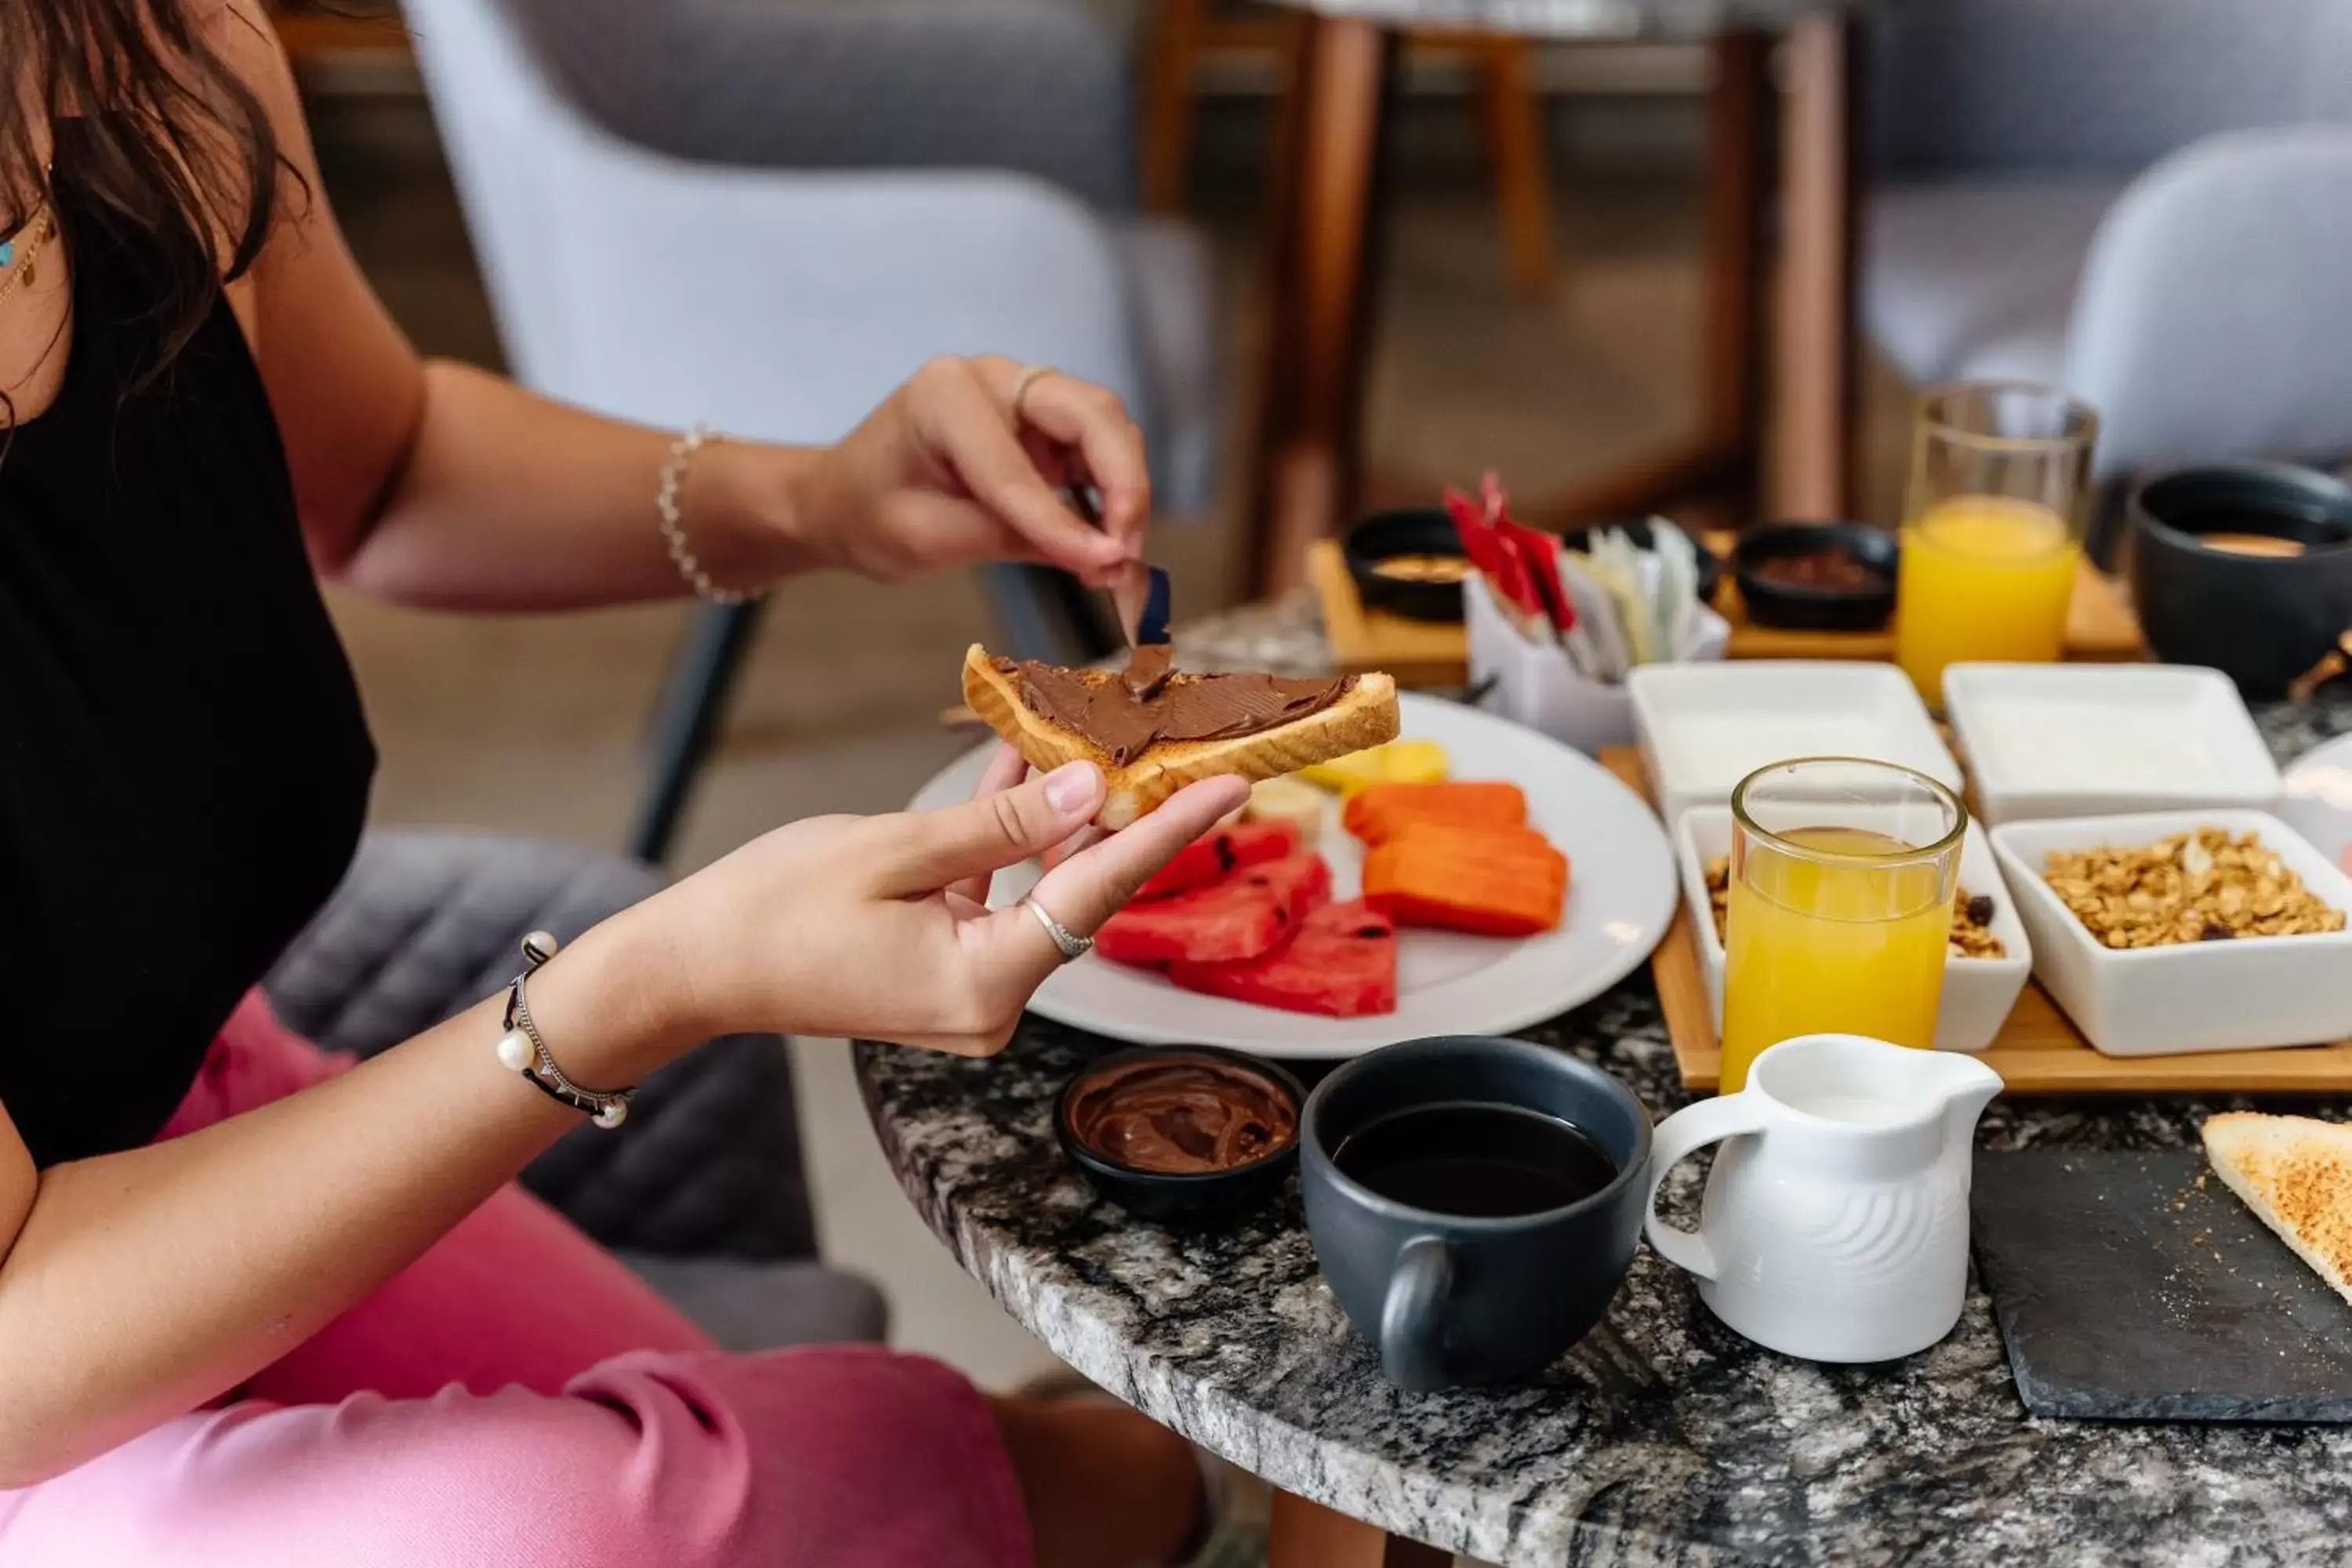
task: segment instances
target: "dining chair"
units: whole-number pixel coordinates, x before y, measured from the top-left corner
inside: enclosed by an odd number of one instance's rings
[[[749,1351],[798,1343],[883,1339],[887,1304],[872,1283],[819,1262],[786,1043],[773,1035],[742,1035],[712,1040],[649,1076],[619,1130],[576,1126],[523,1170],[520,1183],[616,1255],[727,1349]],[[573,847],[480,833],[406,828],[369,833],[342,884],[274,966],[263,987],[283,1023],[326,1049],[372,1057],[500,991],[520,966],[518,944],[524,932],[545,928],[565,941],[658,889],[649,868]]]
[[[2228,342],[2229,323],[2262,322],[2262,339],[2305,343],[2342,318],[2352,273],[2322,254],[2287,254],[2316,219],[2305,197],[2334,195],[2321,144],[2294,151],[2228,134],[2261,128],[2352,122],[2352,8],[2336,0],[2268,0],[2252,7],[2180,0],[1922,0],[1868,11],[1857,26],[1864,176],[1858,318],[1867,338],[1912,384],[2007,376],[2067,386],[2102,411],[2101,470],[2108,475],[2174,458],[2273,453],[2312,438],[2318,382],[2278,374]],[[2223,222],[2251,226],[2231,237],[2217,229]],[[1851,429],[1824,434],[1850,447]]]
[[[990,351],[1058,367],[1118,391],[1146,431],[1161,510],[1179,515],[1205,507],[1218,466],[1221,395],[1208,252],[1188,226],[1132,216],[1131,77],[1126,50],[1102,15],[1068,0],[405,0],[405,12],[512,371],[529,386],[604,412],[670,428],[700,422],[751,437],[804,444],[837,440],[930,354]],[[761,613],[749,605],[698,610],[652,721],[650,777],[628,847],[645,860],[663,858]],[[1066,661],[1103,650],[1108,629],[1066,576],[1010,565],[987,571],[986,593],[1009,652]]]

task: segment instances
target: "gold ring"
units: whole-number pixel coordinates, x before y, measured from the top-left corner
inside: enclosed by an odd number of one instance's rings
[[[1023,366],[1018,372],[1010,395],[1010,407],[1016,416],[1020,415],[1024,400],[1030,390],[1039,379],[1056,373],[1051,365],[1030,363]]]

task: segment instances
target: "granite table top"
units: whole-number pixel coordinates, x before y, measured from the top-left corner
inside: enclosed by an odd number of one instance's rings
[[[1935,1350],[1872,1368],[1816,1366],[1760,1350],[1711,1318],[1685,1276],[1643,1249],[1604,1323],[1529,1386],[1405,1395],[1388,1384],[1320,1279],[1294,1194],[1229,1231],[1172,1234],[1097,1200],[1055,1147],[1049,1124],[1055,1095],[1079,1063],[1112,1044],[1033,1018],[1003,1057],[980,1062],[866,1044],[857,1065],[871,1119],[901,1184],[933,1230],[1003,1308],[1077,1370],[1152,1416],[1285,1489],[1399,1533],[1499,1564],[2097,1563],[2275,1565],[2352,1562],[2352,1427],[2095,1424],[2035,1420],[2019,1404],[1984,1294],[1973,1285],[1960,1326]],[[2221,1101],[2031,1100],[1996,1102],[1980,1124],[1979,1147],[2166,1148],[2194,1144],[2196,1125]],[[1617,1072],[1660,1118],[1685,1102],[1647,967],[1588,1005],[1527,1034]],[[1294,605],[1244,614],[1179,640],[1185,662],[1313,669],[1321,655],[1310,611]],[[2264,732],[2283,760],[2352,726],[2352,694],[2261,716]],[[1687,1161],[1668,1193],[1687,1221],[1698,1183]]]

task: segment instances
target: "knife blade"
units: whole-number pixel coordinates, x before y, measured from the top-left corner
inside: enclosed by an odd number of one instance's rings
[[[1129,563],[1108,591],[1128,647],[1167,643],[1171,609],[1171,586],[1163,568],[1139,562]],[[1074,483],[1065,487],[1064,499],[1079,516],[1099,528],[1102,521],[1099,496],[1091,485]]]
[[[1168,574],[1161,567],[1138,563],[1130,566],[1111,592],[1129,648],[1168,643],[1171,590]]]

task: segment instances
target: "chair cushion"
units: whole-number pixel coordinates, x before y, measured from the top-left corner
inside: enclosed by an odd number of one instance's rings
[[[730,1352],[746,1352],[801,1344],[884,1341],[887,1326],[887,1304],[879,1290],[866,1279],[810,1262],[762,1264],[721,1260],[669,1258],[624,1253],[623,1261]]]
[[[1076,0],[503,0],[571,98],[604,126],[639,144],[688,158],[748,165],[797,168],[994,168],[1029,173],[1108,211],[1134,205],[1134,19],[1128,6]]]
[[[1870,338],[1916,385],[1961,378],[2008,376],[2055,384],[2063,379],[2066,327],[2090,242],[2124,182],[2100,179],[2063,181],[2000,181],[1891,185],[1872,193],[1864,226],[1861,312]]]
[[[525,932],[543,927],[567,942],[601,919],[647,896],[660,882],[648,868],[574,847],[465,831],[378,830],[365,838],[344,882],[265,980],[265,988],[287,1026],[329,1048],[372,1056],[500,991],[520,966],[518,945]],[[815,1249],[784,1042],[764,1034],[715,1039],[648,1077],[620,1131],[577,1126],[525,1169],[522,1183],[606,1246],[769,1258],[806,1257]]]

